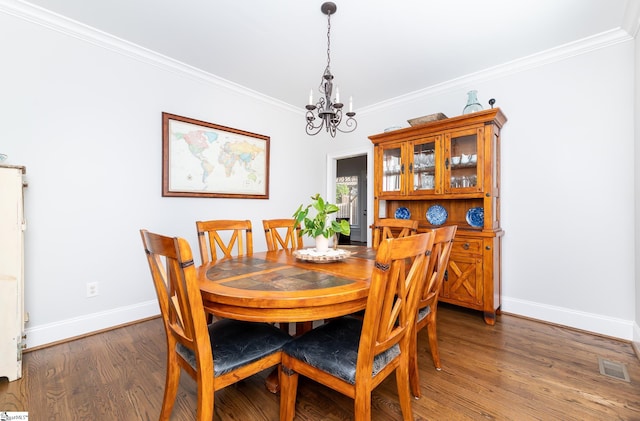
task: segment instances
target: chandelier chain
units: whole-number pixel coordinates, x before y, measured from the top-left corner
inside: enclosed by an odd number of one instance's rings
[[[327,40],[327,68],[330,68],[330,42],[331,42],[330,38],[330,34],[331,26],[330,19],[331,13],[328,13],[328,21]]]

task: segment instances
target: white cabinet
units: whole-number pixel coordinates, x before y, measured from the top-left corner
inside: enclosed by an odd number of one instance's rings
[[[22,377],[22,356],[24,329],[24,258],[23,260],[25,222],[23,208],[23,196],[25,167],[20,166],[0,165],[0,377],[7,377],[10,382]]]

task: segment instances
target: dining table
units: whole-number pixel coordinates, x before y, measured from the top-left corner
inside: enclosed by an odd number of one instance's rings
[[[317,260],[300,258],[296,251],[288,249],[253,253],[248,255],[222,259],[198,267],[198,279],[205,311],[218,317],[257,322],[302,322],[328,319],[356,312],[365,309],[368,294],[370,278],[375,260],[375,250],[362,246],[339,246],[346,255],[336,260]]]
[[[300,257],[300,251],[288,249],[253,253],[249,255],[220,259],[198,267],[198,280],[205,311],[217,317],[256,322],[279,323],[320,321],[354,313],[365,309],[369,290],[371,274],[375,263],[375,250],[362,246],[346,246],[340,246],[341,257],[335,260]],[[275,393],[279,388],[276,372],[267,378],[267,388]]]

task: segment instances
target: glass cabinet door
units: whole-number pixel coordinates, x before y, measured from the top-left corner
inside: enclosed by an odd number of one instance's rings
[[[482,156],[479,144],[482,137],[482,128],[453,133],[446,135],[446,144],[445,173],[448,169],[445,182],[445,191],[449,192],[458,191],[469,191],[471,192],[480,191],[482,173],[481,169]]]
[[[439,136],[425,139],[419,143],[411,143],[412,162],[410,164],[410,173],[412,173],[411,187],[411,191],[415,193],[428,193],[436,188],[437,179],[436,178],[436,163],[438,159],[436,146]]]
[[[382,176],[381,179],[380,193],[398,193],[403,192],[404,177],[405,168],[402,155],[402,145],[397,145],[389,147],[385,146],[381,149]]]

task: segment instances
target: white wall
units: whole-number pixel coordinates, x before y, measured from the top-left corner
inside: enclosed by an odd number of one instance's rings
[[[466,90],[477,89],[483,106],[493,97],[509,119],[502,132],[502,191],[503,263],[502,310],[509,312],[626,339],[632,338],[636,317],[634,266],[637,253],[634,243],[634,95],[634,43],[630,39],[607,47],[593,50],[589,48],[577,55],[568,52],[538,66],[513,64],[514,71],[507,66],[483,75],[473,75],[474,81],[460,80],[427,92],[421,97],[362,113],[357,135],[351,135],[345,147],[368,144],[367,135],[379,133],[389,126],[407,126],[406,119],[438,112],[451,116],[460,115],[466,103]]]
[[[638,218],[634,201],[634,42],[626,41],[525,66],[507,66],[359,111],[359,130],[333,139],[305,136],[300,111],[125,45],[49,17],[7,13],[0,8],[0,38],[13,41],[0,43],[3,133],[0,139],[0,150],[10,156],[8,163],[26,165],[29,184],[26,194],[28,229],[26,233],[26,307],[30,314],[27,343],[32,347],[158,313],[138,232],[140,228],[186,237],[195,247],[195,220],[209,218],[248,218],[258,227],[262,218],[288,215],[313,193],[327,191],[326,165],[333,158],[372,151],[368,136],[412,118],[436,112],[457,116],[466,103],[466,91],[477,88],[483,105],[493,96],[509,119],[503,131],[502,165],[503,295],[503,310],[630,340],[638,319],[635,262],[634,227]],[[169,112],[271,136],[271,200],[161,198],[161,111]],[[85,283],[99,281],[100,296],[85,298]],[[265,249],[263,236],[255,232],[256,250]],[[299,154],[316,158],[300,162]]]
[[[636,343],[636,351],[640,353],[640,260],[638,256],[640,253],[640,41],[636,34],[635,43],[635,58],[634,67],[635,81],[634,89],[635,97],[634,107],[635,125],[635,146],[634,150],[635,168],[635,229],[635,305],[635,325],[633,341]]]
[[[35,23],[0,12],[0,54],[3,64],[0,68],[2,132],[0,150],[9,155],[8,163],[26,165],[29,185],[26,191],[26,309],[29,313],[27,345],[32,347],[159,313],[138,230],[143,228],[169,235],[185,236],[196,249],[195,221],[201,219],[251,219],[255,228],[254,240],[257,251],[266,249],[261,222],[262,218],[287,217],[309,196],[324,189],[325,179],[311,174],[324,174],[324,159],[300,161],[296,152],[302,147],[309,156],[325,156],[316,146],[325,142],[305,135],[302,113],[251,93],[244,94],[194,72],[188,75],[177,63],[142,58],[134,48],[109,40],[95,42],[93,33],[49,17],[39,17]],[[179,198],[161,198],[161,115],[163,111],[270,136],[271,143],[270,200]],[[99,296],[86,299],[86,282],[99,282]],[[126,55],[126,48],[134,50],[134,54]]]

